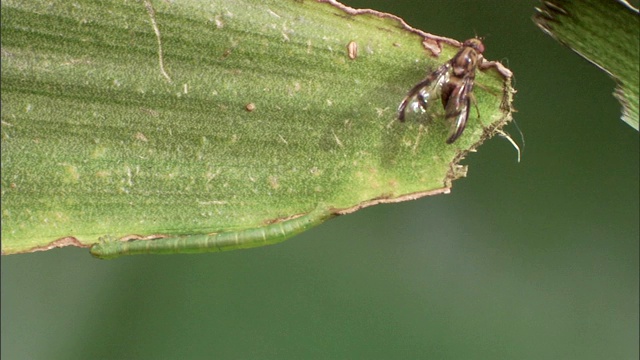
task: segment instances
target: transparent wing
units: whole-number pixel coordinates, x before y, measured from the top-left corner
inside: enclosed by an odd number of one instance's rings
[[[449,79],[451,64],[447,62],[422,81],[414,86],[407,94],[398,107],[398,120],[405,121],[406,111],[417,113],[424,113],[433,100],[439,98],[442,87]]]
[[[463,132],[466,126],[469,114],[470,100],[470,96],[469,94],[473,86],[473,78],[466,78],[454,88],[446,104],[445,112],[446,120],[451,122],[451,128],[449,133],[449,137],[446,142],[449,144],[453,143]]]

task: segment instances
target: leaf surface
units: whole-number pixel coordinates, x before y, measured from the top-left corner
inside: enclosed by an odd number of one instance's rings
[[[640,73],[640,21],[638,9],[632,7],[626,0],[616,1],[582,0],[577,1],[563,0],[544,1],[543,6],[538,8],[534,20],[539,27],[545,32],[606,72],[616,80],[617,86],[614,94],[623,106],[622,119],[635,129],[639,129]]]
[[[510,120],[511,82],[494,69],[477,72],[475,93],[481,118],[477,120],[474,110],[464,135],[452,145],[445,144],[449,125],[437,120],[428,123],[396,121],[396,106],[413,85],[456,53],[459,43],[413,30],[394,16],[345,8],[338,4],[307,1],[188,1],[177,2],[40,2],[2,1],[2,250],[4,254],[41,250],[64,245],[89,246],[105,235],[121,238],[196,234],[254,228],[310,211],[322,203],[343,214],[374,203],[404,200],[447,191],[451,181],[466,172],[456,164],[465,154]],[[436,57],[422,45],[426,44],[440,52]]]

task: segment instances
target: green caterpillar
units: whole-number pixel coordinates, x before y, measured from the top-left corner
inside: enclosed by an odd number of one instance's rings
[[[110,259],[125,255],[144,254],[165,254],[217,252],[238,249],[243,249],[279,243],[324,222],[335,215],[328,209],[317,208],[306,215],[262,227],[230,232],[211,234],[190,235],[150,240],[136,240],[130,241],[104,240],[93,245],[90,250],[91,254],[95,257],[103,259]]]

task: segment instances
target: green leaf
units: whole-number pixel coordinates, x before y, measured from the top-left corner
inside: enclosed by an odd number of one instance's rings
[[[415,31],[394,16],[368,11],[357,12],[334,3],[303,1],[191,1],[175,2],[50,2],[2,1],[2,253],[11,254],[68,245],[91,246],[102,236],[132,239],[144,237],[205,234],[255,228],[311,211],[321,203],[345,214],[371,204],[405,200],[448,191],[451,181],[465,174],[465,168],[457,165],[463,156],[511,119],[511,81],[494,68],[477,72],[475,94],[480,120],[473,111],[463,137],[447,146],[448,124],[438,119],[427,124],[415,121],[397,122],[396,108],[408,89],[458,52],[458,42]],[[357,43],[357,56],[350,58],[347,45]],[[442,52],[434,57],[425,47]]]
[[[566,0],[543,1],[543,6],[536,8],[537,12],[533,20],[545,32],[606,72],[615,79],[618,85],[614,94],[623,106],[622,119],[638,131],[639,126],[640,76],[639,54],[640,40],[640,21],[638,15],[638,10],[625,1],[582,0],[578,1]]]

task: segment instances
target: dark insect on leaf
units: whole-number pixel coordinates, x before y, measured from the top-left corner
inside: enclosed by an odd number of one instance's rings
[[[483,56],[484,46],[480,39],[472,38],[464,42],[461,49],[455,56],[429,75],[422,81],[414,86],[400,104],[398,110],[398,119],[403,122],[407,109],[417,112],[426,112],[428,108],[435,99],[440,97],[445,111],[445,119],[452,124],[447,141],[449,145],[454,142],[462,135],[469,117],[469,109],[471,101],[475,102],[473,91],[476,69],[483,69],[490,66],[495,66],[496,63],[486,61]]]

